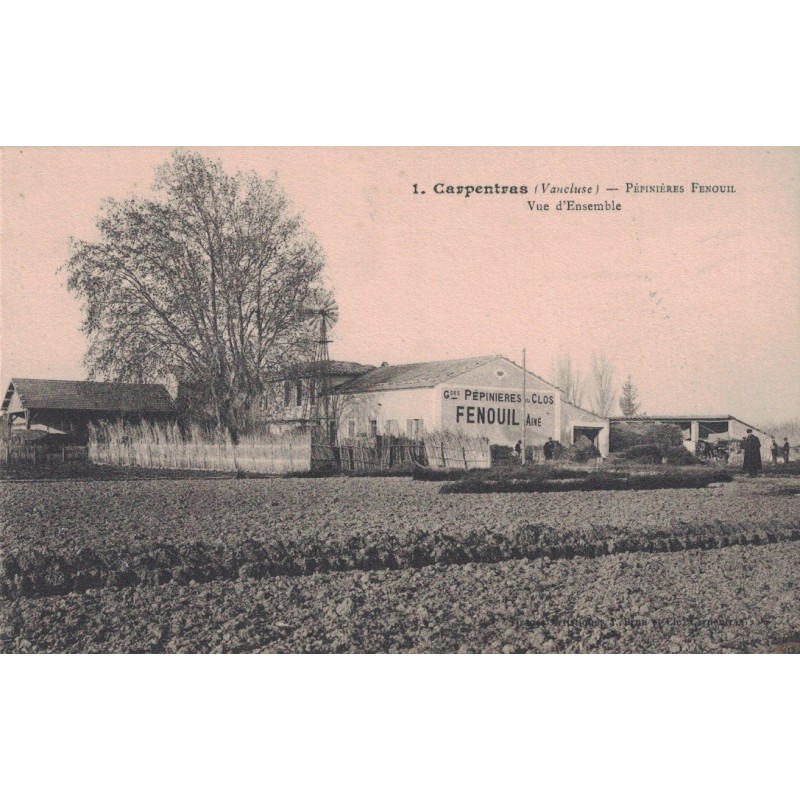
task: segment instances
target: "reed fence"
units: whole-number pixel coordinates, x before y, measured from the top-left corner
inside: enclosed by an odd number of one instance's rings
[[[174,424],[152,425],[148,424],[136,425],[115,423],[90,427],[89,458],[99,464],[156,468],[187,469],[275,474],[307,471],[311,469],[311,431],[300,431],[277,435],[259,434],[244,436],[235,444],[227,437],[215,436],[197,428],[182,431]]]
[[[314,428],[279,434],[259,433],[241,437],[235,445],[228,438],[216,436],[197,428],[181,430],[176,424],[130,424],[115,422],[90,427],[88,457],[97,464],[173,469],[188,469],[271,474],[283,474],[331,468],[353,473],[378,472],[415,464],[440,468],[458,467],[467,469],[491,466],[491,457],[488,439],[448,431],[426,433],[421,440],[398,435],[341,439],[332,444],[326,443],[318,431]]]

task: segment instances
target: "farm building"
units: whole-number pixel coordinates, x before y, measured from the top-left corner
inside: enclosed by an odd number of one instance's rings
[[[264,398],[263,409],[269,412],[269,421],[273,424],[290,426],[302,421],[319,423],[324,415],[320,396],[323,384],[328,384],[329,403],[333,405],[333,411],[328,418],[335,418],[336,404],[332,394],[338,387],[377,368],[373,366],[345,361],[330,360],[325,362],[315,361],[298,364],[283,372],[272,384]]]
[[[329,399],[333,417],[337,422],[339,436],[353,438],[357,436],[400,435],[417,438],[429,430],[456,430],[488,438],[491,444],[513,446],[522,438],[523,390],[523,372],[520,366],[499,354],[481,357],[376,367],[345,362],[331,362]],[[608,452],[608,420],[566,402],[559,389],[531,372],[526,372],[527,443],[541,447],[550,437],[568,446],[584,435],[605,456]],[[278,399],[278,417],[285,422],[307,419],[304,397],[313,405],[313,380],[305,380],[298,375],[294,382],[288,377],[282,382],[284,397]]]
[[[69,434],[74,441],[83,443],[87,435],[87,425],[91,422],[123,419],[133,421],[166,419],[174,416],[173,402],[166,388],[162,385],[146,384],[133,384],[15,378],[10,382],[2,406],[8,427],[42,430],[51,433]]]
[[[681,429],[684,446],[693,454],[702,454],[701,451],[706,444],[714,445],[742,440],[746,435],[748,427],[760,438],[762,460],[765,464],[770,455],[771,434],[730,415],[675,415],[649,416],[615,417],[611,419],[612,424],[628,422],[635,420],[675,425]]]

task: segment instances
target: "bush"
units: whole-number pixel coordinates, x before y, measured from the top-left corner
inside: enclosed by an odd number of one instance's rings
[[[517,460],[516,454],[514,450],[511,446],[501,445],[490,445],[490,450],[491,462],[493,465],[507,462],[516,462]]]
[[[683,437],[680,426],[642,420],[633,420],[629,421],[615,421],[610,424],[609,439],[609,449],[612,453],[643,445],[656,445],[663,450],[674,446],[682,445]]]
[[[583,463],[599,458],[601,454],[586,437],[582,436],[572,445],[561,449],[557,456],[557,460],[570,462]]]
[[[435,482],[458,481],[479,478],[483,480],[547,478],[552,479],[563,479],[585,477],[590,472],[586,469],[564,466],[558,466],[552,462],[543,464],[527,464],[523,466],[518,462],[510,462],[509,464],[494,466],[489,469],[474,469],[468,470],[456,468],[450,469],[435,469],[420,467],[416,467],[413,473],[414,480]]]
[[[781,461],[776,464],[765,462],[763,468],[764,474],[779,475],[800,475],[800,460],[796,460],[785,463]]]
[[[713,483],[728,482],[734,480],[728,471],[702,468],[692,469],[678,468],[644,472],[632,472],[600,470],[586,473],[581,477],[558,479],[541,476],[513,478],[507,476],[491,479],[481,476],[470,476],[460,481],[443,486],[440,493],[520,493],[617,490],[640,490],[704,488]]]
[[[658,464],[662,463],[662,450],[657,444],[641,444],[628,447],[621,451],[616,453],[616,457],[620,460],[643,464]],[[681,447],[686,453],[685,448]]]
[[[678,466],[695,465],[702,462],[681,444],[677,446],[668,447],[664,453],[667,464]]]

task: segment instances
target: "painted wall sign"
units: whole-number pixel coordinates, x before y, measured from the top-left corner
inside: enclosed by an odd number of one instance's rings
[[[443,387],[441,391],[442,423],[443,428],[459,428],[473,433],[487,436],[491,442],[513,445],[522,437],[523,397],[521,390],[477,387]],[[556,397],[554,392],[535,390],[527,393],[526,413],[529,430],[529,442],[534,444],[543,443],[549,437],[556,438],[555,423],[555,413]]]

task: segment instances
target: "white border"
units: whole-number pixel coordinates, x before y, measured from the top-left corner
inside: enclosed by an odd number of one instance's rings
[[[641,5],[564,3],[561,11],[501,3],[473,8],[463,4],[297,5],[293,10],[231,2],[223,7],[142,2],[133,6],[83,3],[18,5],[3,10],[3,145],[151,144],[348,145],[794,144],[796,29],[783,5],[764,3],[739,13],[729,5],[675,3],[644,12]],[[788,770],[796,759],[788,728],[798,717],[795,661],[757,657],[439,657],[189,658],[2,656],[0,662],[3,705],[0,732],[4,791],[40,797],[76,791],[85,797],[236,797],[252,793],[312,797],[342,794],[352,797],[506,797],[518,793],[582,797],[767,796],[790,786]]]

